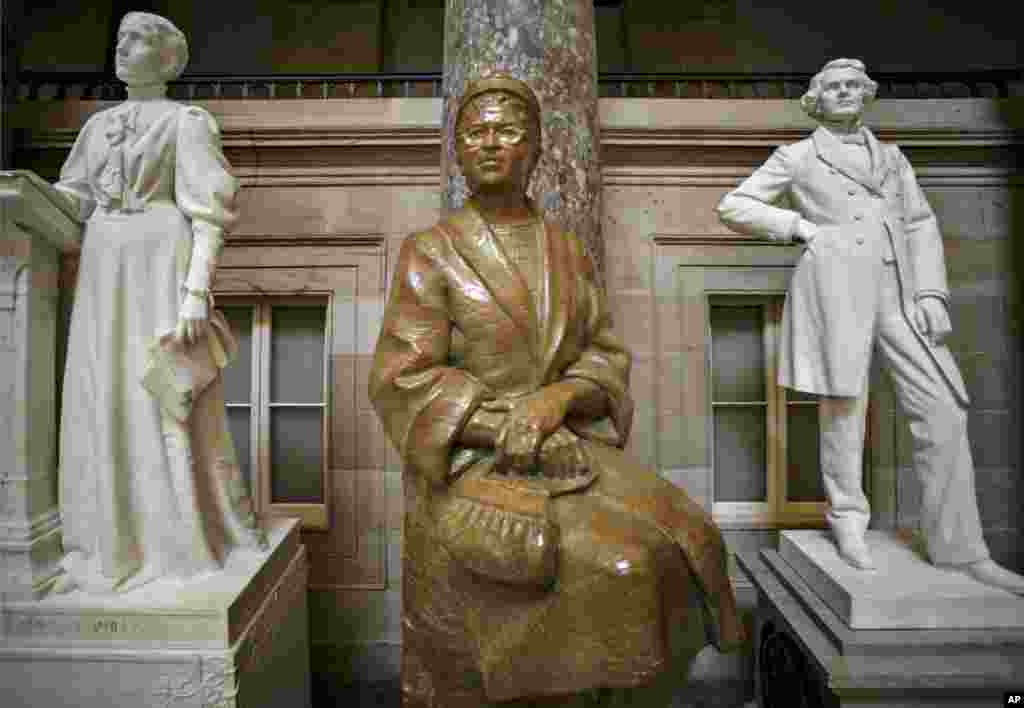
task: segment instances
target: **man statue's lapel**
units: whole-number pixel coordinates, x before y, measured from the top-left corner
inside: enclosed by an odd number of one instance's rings
[[[892,171],[892,167],[888,152],[876,137],[866,126],[862,131],[866,137],[868,147],[872,157],[873,172],[872,177],[880,192],[887,179]]]
[[[819,127],[811,135],[819,158],[834,168],[875,193],[881,194],[881,184],[878,178],[879,174],[879,166],[878,157],[882,153],[876,139],[873,146],[870,141],[874,139],[869,133],[869,148],[872,152],[872,159],[875,169],[870,172],[849,158],[838,138],[824,127]]]

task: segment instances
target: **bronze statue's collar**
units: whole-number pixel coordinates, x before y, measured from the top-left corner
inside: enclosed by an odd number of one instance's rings
[[[470,196],[464,204],[465,208],[472,210],[476,213],[489,229],[492,225],[485,215],[483,208],[475,196]],[[534,222],[543,223],[543,219],[538,212],[530,197],[525,197],[525,206],[529,217],[523,219],[520,223]]]

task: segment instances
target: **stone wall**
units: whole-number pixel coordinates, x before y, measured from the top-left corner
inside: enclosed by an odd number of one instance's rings
[[[793,101],[603,99],[599,105],[603,139],[603,224],[609,293],[619,330],[634,351],[633,389],[638,409],[629,451],[701,497],[701,464],[673,424],[707,405],[682,363],[704,345],[705,333],[666,304],[656,276],[677,273],[697,247],[739,253],[751,250],[718,223],[713,209],[722,195],[763,161],[776,145],[804,137],[812,126]],[[1024,525],[1016,514],[1024,505],[1024,491],[1016,449],[1020,416],[1020,360],[1013,322],[1016,232],[1020,231],[1024,186],[1014,160],[1023,124],[1020,100],[880,101],[867,118],[883,139],[898,142],[909,156],[938,215],[945,237],[955,332],[952,344],[974,399],[971,422],[982,517],[996,558],[1024,571]],[[227,246],[226,264],[266,242],[265,266],[287,255],[287,241],[328,244],[338,255],[391,269],[402,237],[435,222],[439,215],[440,99],[206,101],[222,125],[227,153],[243,183],[242,219]],[[352,680],[394,680],[401,649],[400,600],[402,492],[400,463],[384,440],[365,399],[365,372],[380,317],[384,282],[355,294],[365,299],[350,349],[356,401],[337,409],[355,447],[345,483],[367,500],[337,527],[368,565],[335,582],[319,584],[310,593],[312,663],[321,696]],[[917,511],[903,422],[883,384],[873,400],[870,451],[872,494],[881,525],[913,524]],[[16,165],[54,176],[80,124],[101,104],[81,102],[19,104],[12,119],[32,131],[16,155]],[[698,665],[702,676],[716,682],[742,681],[750,668],[742,659],[730,663],[710,654]],[[774,529],[733,527],[726,533],[735,550],[773,544]],[[736,577],[741,603],[749,610],[754,598],[743,577]],[[311,550],[312,577],[331,558]]]

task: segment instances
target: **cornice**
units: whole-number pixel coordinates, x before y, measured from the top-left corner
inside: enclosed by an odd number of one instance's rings
[[[222,143],[226,149],[277,148],[364,147],[393,149],[410,148],[440,148],[439,128],[423,127],[379,127],[313,128],[296,126],[288,128],[222,128]],[[775,147],[805,139],[810,133],[809,129],[779,128],[724,129],[710,126],[680,129],[656,127],[625,127],[601,126],[601,144],[605,147],[629,148],[702,147]],[[991,147],[1024,145],[1024,129],[968,129],[936,127],[928,129],[897,128],[873,130],[880,140],[908,147]],[[70,149],[78,133],[78,128],[31,129],[23,146],[32,149]]]
[[[630,187],[653,186],[708,187],[733,187],[748,176],[752,170],[747,165],[697,166],[668,164],[664,165],[606,165],[602,171],[602,186],[607,187],[625,186]],[[957,186],[972,187],[1020,185],[1024,183],[1024,174],[1011,168],[976,166],[930,166],[926,164],[915,167],[916,178],[923,186],[942,187]]]
[[[677,245],[694,246],[718,246],[723,247],[754,246],[767,249],[777,249],[779,253],[791,253],[794,248],[794,244],[749,237],[737,236],[731,233],[718,236],[706,234],[666,233],[656,233],[651,235],[651,241],[658,246],[673,246]]]
[[[812,129],[786,127],[772,128],[760,127],[725,129],[711,126],[686,128],[640,127],[602,127],[601,146],[627,148],[705,147],[775,147],[801,140],[809,136]],[[880,128],[873,131],[880,140],[908,147],[994,147],[1024,144],[1024,130],[1007,128],[1003,129],[981,128],[977,129],[949,128],[940,126],[933,128]]]
[[[220,123],[224,145],[229,149],[319,147],[440,148],[441,99],[378,99],[213,100],[192,102],[210,111]],[[807,137],[815,125],[794,100],[624,99],[599,99],[599,112],[603,146],[624,148],[697,147],[759,147],[780,145]],[[1016,145],[1024,143],[1024,99],[989,99],[881,100],[872,105],[864,120],[881,139],[907,146],[959,147]],[[69,148],[88,116],[117,102],[80,100],[20,103],[12,107],[10,124],[27,132],[22,146],[31,149]]]
[[[303,147],[366,147],[440,147],[439,129],[427,127],[382,127],[310,128],[297,126],[288,128],[229,128],[222,130],[222,143],[227,148],[267,147],[280,148]]]
[[[440,168],[403,165],[399,164],[383,166],[316,166],[312,167],[279,165],[254,167],[244,166],[235,166],[232,171],[241,181],[243,185],[264,187],[279,186],[425,186],[436,187],[440,185]]]
[[[223,143],[236,174],[247,187],[440,187],[440,99],[374,99],[328,100],[297,99],[293,100],[224,100],[195,102],[213,113],[221,126]],[[807,138],[815,125],[792,100],[603,99],[599,100],[604,187],[697,187],[732,188],[762,162],[773,147]],[[866,120],[881,140],[907,147],[921,183],[927,187],[974,187],[1020,185],[1024,179],[1017,154],[1024,141],[1024,99],[879,100],[871,108]],[[22,160],[41,169],[56,168],[61,152],[70,148],[80,127],[91,114],[115,103],[95,101],[56,101],[15,105],[11,122],[23,129]]]
[[[254,234],[233,234],[229,233],[226,238],[226,242],[234,248],[257,247],[264,249],[271,247],[285,247],[289,248],[306,247],[321,247],[326,246],[335,247],[362,248],[368,251],[376,251],[385,247],[386,236],[378,233],[370,234],[355,233],[351,234],[335,233],[313,233],[290,235],[284,237],[279,234],[270,235]],[[229,267],[242,267],[230,263]]]

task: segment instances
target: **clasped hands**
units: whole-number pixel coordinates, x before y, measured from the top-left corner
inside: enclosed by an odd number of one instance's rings
[[[527,475],[538,474],[537,467],[543,468],[543,477],[568,478],[586,473],[589,468],[589,460],[579,437],[564,425],[564,420],[570,409],[573,398],[571,387],[555,383],[523,397],[485,400],[480,406],[481,410],[494,414],[503,414],[503,420],[498,426],[494,441],[496,456],[494,472]]]

